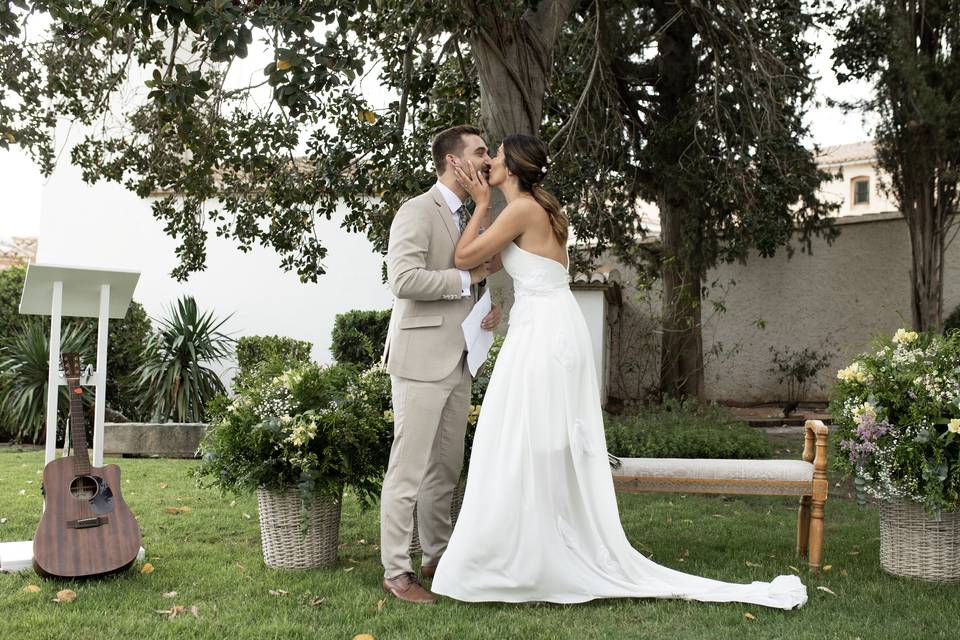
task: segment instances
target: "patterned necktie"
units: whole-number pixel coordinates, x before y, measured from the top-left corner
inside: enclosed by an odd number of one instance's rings
[[[459,221],[458,225],[461,236],[469,222],[472,215],[465,205],[461,205],[457,211]],[[482,295],[487,281],[484,279],[477,283],[476,294],[477,300]]]
[[[471,213],[470,212],[465,205],[461,205],[457,210],[459,231],[461,235],[465,229],[471,217]]]

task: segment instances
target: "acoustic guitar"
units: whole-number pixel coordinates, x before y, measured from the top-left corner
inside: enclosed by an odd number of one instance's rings
[[[44,511],[33,542],[33,565],[41,576],[59,578],[89,578],[105,576],[128,569],[135,562],[141,543],[141,536],[138,524],[121,496],[120,468],[113,464],[102,467],[91,467],[88,455],[82,402],[84,390],[80,383],[81,373],[79,353],[64,353],[60,359],[70,392],[70,426],[72,454],[52,461],[46,465],[43,474]]]

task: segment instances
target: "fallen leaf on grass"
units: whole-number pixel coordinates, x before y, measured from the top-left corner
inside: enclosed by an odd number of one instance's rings
[[[382,599],[378,601],[377,606],[377,611],[378,613],[382,612],[385,606],[385,601],[386,600]]]
[[[140,573],[143,574],[149,574],[153,572],[154,571],[154,567],[151,563],[147,562],[148,563],[145,563],[141,569]]]
[[[277,590],[272,590],[273,589],[269,590],[270,595],[279,596],[285,596],[289,595],[289,592],[284,590],[279,589]]]
[[[66,603],[74,601],[78,595],[73,590],[65,589],[58,592],[54,602],[62,603]]]
[[[173,598],[177,596],[179,592],[173,591],[169,591],[171,592],[166,592],[162,594],[162,597],[167,598]]]
[[[357,542],[358,545],[364,545],[366,544],[366,540],[364,539],[359,539]]]
[[[749,561],[746,561],[745,564],[749,567],[762,567],[762,565],[760,564]]]
[[[792,565],[789,565],[788,568],[792,570],[794,572],[798,574],[800,573],[800,570],[796,567]]]
[[[756,619],[754,615],[752,613],[748,612],[747,612],[745,613],[744,614],[744,618],[750,620],[754,620]]]
[[[247,513],[242,513],[242,517],[247,520],[251,519],[251,515]]]
[[[325,602],[327,598],[323,597],[321,597],[317,596],[319,597],[315,597],[310,601],[310,605],[315,607],[319,606]]]
[[[832,565],[826,565],[822,567],[822,569],[824,572],[828,572],[832,570]]]
[[[229,506],[232,507],[236,506],[236,500],[232,500]]]
[[[349,567],[345,569],[344,568],[344,572],[349,572],[353,570],[354,570],[355,567]]]
[[[25,489],[21,489],[20,491],[19,489],[18,495],[23,496],[27,495],[26,494],[26,490]]]
[[[718,518],[725,518],[725,516],[721,514],[713,514],[713,517]]]
[[[5,516],[4,518],[0,518],[0,524],[5,524],[7,522],[7,518]]]
[[[169,485],[166,483],[160,483],[159,488],[162,490],[167,489]]]
[[[170,609],[160,610],[155,610],[155,612],[159,614],[166,615],[171,619],[175,618],[179,614],[185,613],[186,608],[182,605],[173,605]]]
[[[30,584],[23,588],[23,591],[27,593],[40,593],[41,589],[36,585]]]
[[[186,506],[179,507],[169,507],[165,508],[166,513],[177,515],[181,513],[187,513],[191,511],[191,508]]]
[[[817,589],[823,591],[832,595],[836,596],[837,594],[827,587],[823,586],[818,586]]]

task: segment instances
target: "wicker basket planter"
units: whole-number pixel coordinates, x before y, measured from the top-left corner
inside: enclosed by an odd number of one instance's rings
[[[309,527],[305,535],[301,529],[299,492],[294,488],[281,492],[261,488],[257,489],[262,547],[265,564],[272,568],[295,569],[305,569],[329,566],[336,562],[341,511],[341,500],[318,496],[310,506]]]
[[[906,501],[892,501],[880,503],[880,523],[881,535],[880,558],[882,568],[892,575],[915,578],[938,583],[960,583],[960,512],[944,512],[939,522],[931,518],[921,505]]]
[[[461,482],[456,485],[451,501],[451,522],[455,526],[463,500],[465,489],[465,483]],[[414,523],[412,537],[408,552],[411,556],[422,553],[418,532],[418,523],[416,505],[414,506]]]

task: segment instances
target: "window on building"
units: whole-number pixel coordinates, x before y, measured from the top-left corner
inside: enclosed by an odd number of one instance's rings
[[[852,179],[853,195],[853,205],[869,204],[870,198],[870,182],[868,177],[860,177]]]

